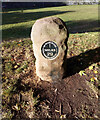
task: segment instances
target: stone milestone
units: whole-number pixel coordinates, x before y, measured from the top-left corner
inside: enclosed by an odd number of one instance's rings
[[[48,18],[43,18],[36,21],[33,26],[32,28],[31,35],[31,39],[33,43],[33,47],[34,55],[36,59],[36,73],[39,78],[41,78],[41,80],[52,82],[57,82],[63,78],[64,74],[64,65],[65,59],[67,52],[67,47],[68,31],[65,24],[60,18],[54,17],[46,17]]]

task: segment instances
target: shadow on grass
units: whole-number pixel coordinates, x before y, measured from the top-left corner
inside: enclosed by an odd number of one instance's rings
[[[34,12],[26,13],[22,12],[8,13],[3,13],[2,16],[2,23],[3,25],[8,24],[13,24],[17,23],[26,22],[39,19],[41,18],[50,16],[60,14],[72,12],[76,12],[74,11],[44,11],[40,12]]]
[[[73,34],[78,33],[93,32],[97,32],[99,31],[98,20],[81,20],[77,21],[69,21],[64,23],[67,25],[68,30],[70,34],[73,33]],[[17,26],[17,25],[7,29],[3,29],[2,32],[2,38],[5,40],[13,39],[22,38],[26,38],[30,37],[31,30],[32,26],[34,23],[34,20],[33,22],[33,23],[32,23],[27,26],[26,24],[26,26],[24,25]],[[30,20],[32,19],[31,17],[34,19],[36,19],[43,17],[43,13],[42,16],[41,14],[39,13],[37,16],[34,17],[33,16],[30,17]],[[18,22],[20,21],[20,23],[22,19],[24,20],[25,18],[26,17],[22,18],[21,20],[18,21],[14,20],[14,21]],[[59,12],[56,13],[56,11],[54,14],[59,14]],[[44,18],[46,15],[45,13]],[[39,15],[40,14],[41,16],[40,17]],[[51,13],[50,11],[50,13],[49,16]],[[60,12],[63,13],[65,12]],[[29,21],[29,18],[27,18],[28,19]],[[52,14],[53,15],[53,11]],[[47,14],[48,16],[48,13]]]
[[[8,2],[10,3],[6,2],[2,2],[2,10],[7,12],[11,11],[20,10],[35,9],[37,9],[49,7],[53,7],[66,6],[66,3],[62,2],[15,2],[17,3],[13,2]]]
[[[3,29],[2,32],[2,40],[5,41],[3,40],[8,41],[14,39],[16,39],[21,38],[19,39],[24,38],[30,38],[31,31],[32,25],[26,26],[22,26],[24,25],[20,26],[15,26],[7,29]],[[34,25],[34,22],[33,23]]]
[[[34,20],[35,20],[40,19],[38,18],[46,17],[54,15],[61,14],[69,12],[76,12],[74,11],[62,11],[64,12],[56,11],[42,11],[44,12],[40,12],[24,13],[19,13],[21,12],[15,13],[3,13],[3,21],[2,19],[3,23],[1,24],[9,24],[20,23],[24,22],[31,21],[33,20],[33,23],[32,23],[27,26],[26,24],[26,26],[22,24],[19,26],[16,25],[12,26],[11,24],[11,27],[6,29],[3,29],[2,32],[2,38],[3,40],[7,40],[21,38],[25,38],[30,37],[31,29],[33,24],[34,24]]]
[[[100,47],[98,47],[98,48],[90,50],[80,54],[80,55],[69,58],[65,61],[65,65],[64,68],[66,72],[65,73],[64,79],[65,78],[69,76],[71,76],[81,71],[82,70],[83,70],[89,67],[91,64],[96,63],[100,61],[100,54],[99,56],[100,51]]]
[[[71,21],[67,21],[65,22],[68,27],[69,31],[69,33],[79,33],[92,32],[98,32],[100,28],[99,27],[98,20],[93,20],[89,19],[87,20],[83,20]]]

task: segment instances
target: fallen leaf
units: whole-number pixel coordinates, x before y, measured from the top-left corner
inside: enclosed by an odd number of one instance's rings
[[[94,73],[97,74],[99,72],[95,70],[94,69]]]
[[[11,61],[14,61],[14,59],[11,59]]]
[[[22,40],[19,40],[19,42],[22,42]]]
[[[98,80],[97,77],[92,77],[95,78],[93,79],[97,81]]]
[[[20,63],[17,63],[17,65],[20,65]]]
[[[55,112],[59,113],[61,111],[55,110]]]
[[[2,50],[4,50],[4,47],[2,47]]]
[[[74,54],[71,55],[74,56]]]
[[[85,75],[86,75],[85,70],[84,72],[83,70],[79,72],[80,76]]]
[[[89,79],[92,81],[90,82],[94,82],[95,81],[94,78]]]
[[[59,117],[62,119],[66,118],[66,114],[62,115]]]
[[[7,77],[5,76],[2,77],[3,79],[7,79]]]
[[[89,66],[89,70],[93,70],[93,66]]]
[[[17,111],[21,110],[20,109],[19,105],[16,103],[16,105],[11,108],[15,110]]]
[[[4,77],[4,79],[7,79],[7,77]]]
[[[19,66],[15,65],[14,68],[17,68]]]

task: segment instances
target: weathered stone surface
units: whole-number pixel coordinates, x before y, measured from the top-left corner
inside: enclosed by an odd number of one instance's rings
[[[33,48],[34,54],[36,58],[36,70],[37,76],[38,76],[43,80],[52,82],[56,82],[57,80],[62,78],[64,73],[64,67],[63,69],[64,64],[64,60],[67,52],[67,44],[68,32],[66,27],[64,23],[60,18],[54,17],[46,17],[48,18],[43,18],[36,21],[32,28],[31,35],[31,39],[33,43]],[[44,43],[48,41],[53,42],[58,46],[58,52],[58,53],[54,58],[50,58],[50,55],[47,59],[45,56],[44,57],[41,50],[43,46]],[[46,47],[48,47],[48,49],[46,49],[46,51],[51,50],[49,53],[55,54],[51,52],[52,51],[51,48],[49,48],[49,42],[48,45],[44,45]],[[55,46],[50,45],[53,47]],[[55,51],[57,52],[56,50],[53,51]]]

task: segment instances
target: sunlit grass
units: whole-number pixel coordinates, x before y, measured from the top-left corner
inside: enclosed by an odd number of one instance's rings
[[[55,16],[61,18],[66,24],[71,33],[75,30],[73,29],[78,27],[78,31],[81,31],[82,33],[82,27],[86,25],[88,25],[84,28],[89,31],[90,31],[98,30],[98,27],[94,25],[94,28],[90,28],[96,23],[97,25],[98,17],[98,5],[76,5],[78,6],[73,5],[71,6],[53,7],[45,8],[35,9],[31,9],[23,10],[23,12],[20,11],[22,10],[9,11],[5,13],[4,11],[3,16],[2,14],[3,18],[2,23],[3,23],[2,27],[3,33],[3,40],[9,39],[20,38],[25,38],[30,37],[31,28],[35,21],[38,19],[45,17],[51,16]],[[75,31],[76,32],[77,32],[76,28]],[[80,25],[82,24],[83,26]],[[91,22],[93,23],[90,23]]]

